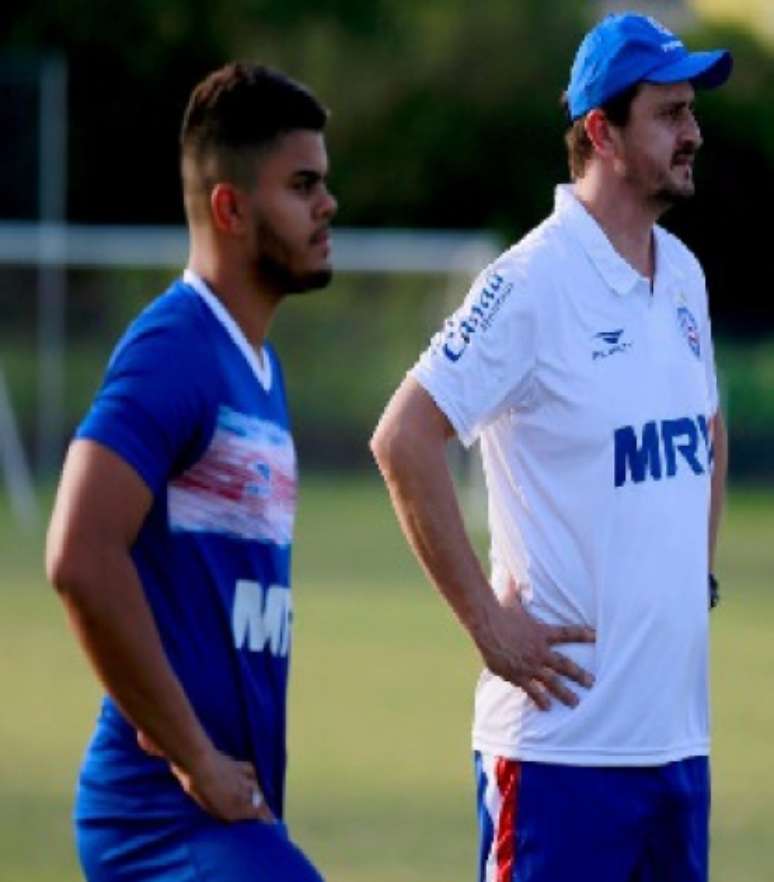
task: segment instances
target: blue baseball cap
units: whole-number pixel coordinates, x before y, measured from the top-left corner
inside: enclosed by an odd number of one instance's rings
[[[731,55],[727,50],[689,52],[679,38],[653,18],[633,13],[607,15],[588,33],[580,45],[572,67],[567,97],[571,119],[575,120],[639,82],[670,83],[689,81],[696,87],[712,89],[721,85],[729,78],[733,63]]]

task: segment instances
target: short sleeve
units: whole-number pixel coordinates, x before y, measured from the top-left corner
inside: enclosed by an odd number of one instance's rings
[[[207,419],[209,409],[201,387],[202,365],[195,346],[177,329],[161,325],[139,330],[130,329],[116,349],[109,363],[103,383],[88,413],[76,431],[76,437],[97,441],[115,452],[135,470],[155,495],[167,482],[169,478],[198,457],[212,431]]]
[[[502,262],[482,273],[473,285],[461,307],[447,321],[409,373],[423,386],[450,421],[463,444],[471,446],[486,426],[508,409],[524,407],[530,399],[536,356],[536,322],[534,297],[520,271]]]

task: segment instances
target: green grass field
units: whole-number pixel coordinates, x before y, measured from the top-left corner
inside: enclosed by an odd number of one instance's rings
[[[460,882],[473,879],[475,837],[468,729],[477,660],[464,634],[422,578],[403,545],[378,482],[331,477],[307,480],[302,486],[295,571],[296,621],[290,724],[289,820],[293,834],[333,882]],[[67,630],[57,600],[43,582],[40,535],[21,535],[4,509],[0,515],[0,690],[4,698],[0,724],[0,882],[72,882],[80,877],[72,846],[69,819],[73,781],[98,703],[98,691]],[[771,683],[774,655],[770,634],[774,611],[774,494],[735,491],[730,497],[718,569],[724,591],[723,606],[713,616],[714,769],[713,882],[769,882],[774,876],[774,764],[771,758],[774,723]]]

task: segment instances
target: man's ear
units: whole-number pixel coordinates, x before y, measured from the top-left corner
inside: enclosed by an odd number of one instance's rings
[[[596,153],[603,157],[611,157],[615,154],[617,143],[617,133],[614,126],[612,126],[604,112],[597,108],[589,112],[584,119],[584,126],[587,136],[592,144]]]
[[[216,229],[222,232],[234,235],[239,235],[244,232],[247,220],[244,195],[239,189],[229,182],[220,182],[214,186],[210,195],[210,205],[213,222]]]

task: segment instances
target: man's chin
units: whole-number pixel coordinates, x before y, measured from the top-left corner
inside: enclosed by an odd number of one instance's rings
[[[692,180],[690,183],[685,183],[678,185],[666,185],[654,194],[654,202],[659,205],[665,210],[677,204],[689,201],[695,195],[695,187]]]
[[[329,267],[305,274],[293,277],[289,281],[289,286],[285,292],[289,294],[303,293],[321,289],[327,287],[331,282],[333,275],[333,270]]]
[[[302,293],[323,288],[329,284],[333,275],[332,267],[326,265],[318,269],[306,272],[293,272],[284,264],[265,257],[260,262],[258,268],[260,274],[276,292],[283,296],[285,295]]]

